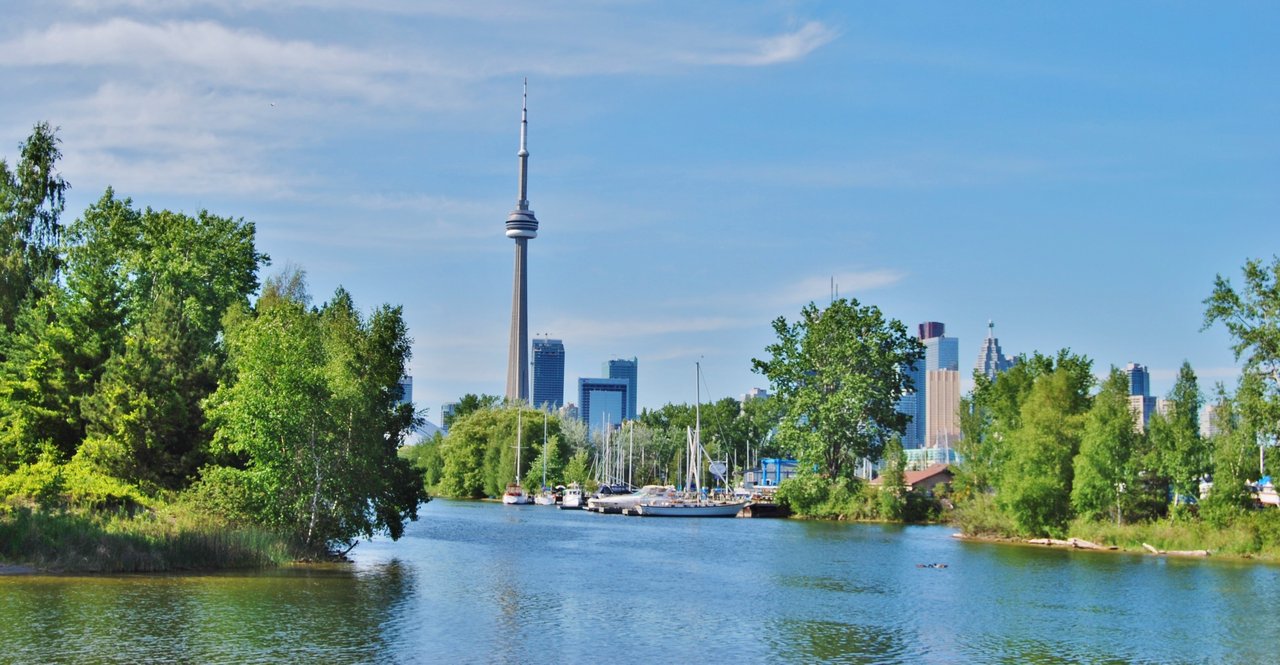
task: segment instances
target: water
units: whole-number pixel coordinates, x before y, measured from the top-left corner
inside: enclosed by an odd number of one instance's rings
[[[872,662],[1273,662],[1280,639],[1280,567],[1216,561],[1163,559],[968,543],[951,538],[952,529],[737,519],[703,520],[636,518],[484,503],[432,501],[400,541],[363,543],[353,553],[355,565],[197,576],[0,577],[0,662],[421,662],[425,663]],[[918,568],[917,563],[948,563],[946,569]]]

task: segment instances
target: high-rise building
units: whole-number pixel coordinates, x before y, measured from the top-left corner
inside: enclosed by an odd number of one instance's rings
[[[739,401],[743,403],[758,399],[764,399],[769,397],[769,392],[765,389],[754,387],[742,396]]]
[[[610,378],[579,378],[579,416],[591,431],[602,431],[606,424],[610,427],[618,427],[623,421],[633,418],[627,410],[629,383],[626,379]]]
[[[1132,396],[1149,396],[1150,385],[1149,374],[1147,368],[1141,364],[1133,363],[1129,363],[1125,370],[1130,382],[1130,390],[1129,394]]]
[[[537,338],[532,341],[533,359],[533,378],[532,405],[538,408],[560,409],[564,402],[564,347],[562,341],[557,339]]]
[[[411,376],[405,375],[399,380],[398,384],[400,392],[399,403],[413,405],[413,381]]]
[[[1217,404],[1206,404],[1201,410],[1199,423],[1201,437],[1207,439],[1217,436],[1220,431],[1218,419],[1222,406]]]
[[[559,414],[562,420],[575,420],[579,419],[579,410],[576,405],[570,402],[559,408]]]
[[[975,367],[975,371],[983,375],[989,380],[994,381],[998,374],[1012,367],[1013,361],[1003,354],[998,339],[994,337],[994,322],[988,320],[988,334],[981,347]]]
[[[902,440],[904,448],[918,448],[930,445],[927,419],[931,373],[939,370],[958,371],[959,356],[958,339],[945,336],[945,324],[938,322],[923,322],[917,327],[925,348],[925,354],[922,364],[905,370],[912,380],[915,394],[902,395],[897,406],[897,411],[912,416]]]
[[[604,376],[613,379],[624,379],[628,381],[629,388],[627,410],[628,408],[628,418],[635,418],[637,411],[637,394],[638,360],[634,357],[630,359],[614,359],[607,361],[602,369]]]
[[[527,246],[529,240],[537,237],[539,223],[527,200],[527,170],[528,160],[527,139],[527,84],[526,80],[521,122],[519,157],[519,189],[517,207],[509,215],[505,224],[505,235],[515,240],[515,254],[512,311],[506,393],[506,399],[511,401],[527,402],[529,397],[528,360]]]
[[[1130,395],[1128,398],[1130,411],[1134,419],[1134,423],[1135,429],[1139,432],[1144,432],[1150,420],[1151,415],[1157,411],[1158,401],[1163,401],[1153,397],[1141,395]]]
[[[924,448],[952,448],[960,437],[959,409],[960,397],[960,371],[951,369],[929,370],[926,375],[926,411]]]
[[[450,402],[448,403],[444,403],[441,407],[441,429],[447,433],[451,425],[456,410],[459,405],[457,402]]]

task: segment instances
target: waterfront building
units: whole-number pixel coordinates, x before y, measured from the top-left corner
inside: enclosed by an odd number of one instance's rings
[[[798,460],[785,458],[762,458],[754,469],[743,471],[743,485],[748,488],[757,488],[770,487],[775,488],[783,481],[796,475],[798,470]]]
[[[981,347],[975,367],[975,371],[983,375],[989,380],[994,381],[998,374],[1012,367],[1013,361],[1003,354],[998,339],[994,337],[994,322],[988,320],[988,334]]]
[[[558,409],[564,404],[564,369],[565,357],[563,341],[557,339],[539,338],[532,341],[533,357],[533,376],[532,405],[537,408]]]
[[[637,393],[638,363],[636,357],[629,359],[611,359],[605,363],[601,373],[606,377],[612,379],[625,379],[629,385],[627,409],[628,418],[635,418],[637,411]]]
[[[517,206],[509,215],[505,223],[505,236],[515,240],[514,280],[507,380],[505,396],[508,401],[529,402],[529,363],[527,283],[527,242],[537,237],[539,223],[527,200],[527,167],[528,163],[527,136],[527,80],[522,105],[519,157],[519,186]]]
[[[945,370],[958,372],[959,359],[958,338],[945,337],[945,325],[940,322],[925,322],[918,325],[918,332],[925,347],[925,355],[922,362],[905,370],[912,381],[914,392],[902,395],[896,407],[898,411],[911,417],[903,437],[903,447],[907,449],[931,446],[927,422],[929,403],[929,376],[931,372]]]
[[[610,378],[579,378],[579,414],[582,421],[587,424],[591,431],[602,431],[606,423],[611,427],[618,427],[624,421],[633,417],[627,410],[630,401],[628,397],[629,383],[626,379]]]
[[[926,375],[926,402],[925,437],[924,446],[930,448],[952,448],[960,437],[959,411],[960,401],[960,373],[957,369],[930,370]]]

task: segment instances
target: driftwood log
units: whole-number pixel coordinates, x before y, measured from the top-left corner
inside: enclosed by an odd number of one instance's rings
[[[1143,547],[1149,552],[1157,555],[1191,557],[1205,557],[1210,556],[1210,551],[1202,549],[1200,550],[1176,550],[1170,551],[1160,550],[1149,544],[1144,542]]]

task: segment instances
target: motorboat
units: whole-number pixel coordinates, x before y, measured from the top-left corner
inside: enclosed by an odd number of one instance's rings
[[[606,513],[621,513],[638,505],[645,502],[660,500],[674,500],[676,496],[674,487],[661,485],[647,485],[634,492],[627,494],[612,494],[593,497],[587,500],[587,509],[597,512]]]
[[[582,509],[585,505],[582,487],[575,482],[567,486],[564,490],[560,504],[560,509]]]

